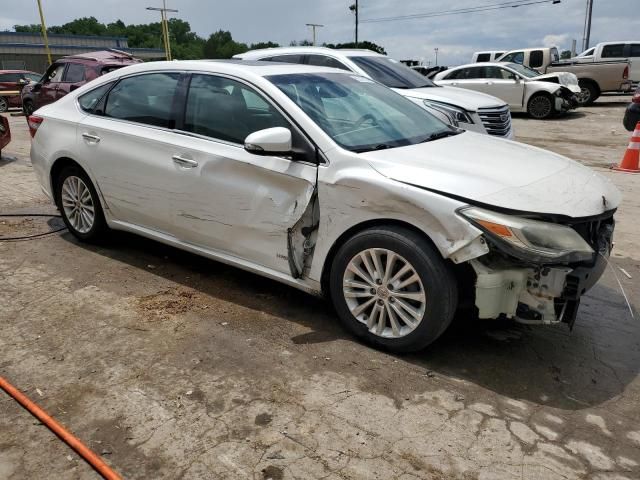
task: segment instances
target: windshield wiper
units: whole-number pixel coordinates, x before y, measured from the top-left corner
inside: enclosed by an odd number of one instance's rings
[[[451,136],[454,136],[459,134],[462,133],[462,130],[443,130],[445,131],[436,132],[432,134],[420,143],[422,143],[439,139]]]
[[[396,145],[384,144],[378,144],[378,145],[361,148],[353,149],[352,151],[356,153],[362,153],[371,151],[382,150],[392,148],[396,147],[394,146]]]

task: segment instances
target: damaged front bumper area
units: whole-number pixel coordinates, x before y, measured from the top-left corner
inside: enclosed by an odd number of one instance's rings
[[[612,215],[603,218],[575,223],[569,225],[591,246],[594,252],[591,259],[567,263],[540,263],[531,261],[520,255],[513,255],[513,250],[505,247],[500,241],[492,241],[491,235],[487,236],[490,252],[469,262],[476,274],[475,303],[481,319],[491,319],[505,316],[527,324],[546,324],[565,323],[572,327],[575,321],[581,296],[595,284],[604,272],[612,247],[614,220]]]
[[[559,113],[568,111],[577,108],[579,105],[579,100],[577,94],[573,92],[569,89],[565,87],[562,87],[555,92],[555,110]]]

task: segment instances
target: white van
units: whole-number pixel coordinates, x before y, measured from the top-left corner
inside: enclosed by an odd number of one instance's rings
[[[481,52],[474,52],[472,58],[471,63],[482,62],[487,62],[494,61],[505,53],[505,51],[483,51]]]
[[[618,60],[627,60],[630,64],[629,79],[637,86],[640,82],[640,40],[635,41],[627,41],[605,42],[599,43],[595,46],[590,48],[573,59],[573,60],[586,63],[591,62]]]

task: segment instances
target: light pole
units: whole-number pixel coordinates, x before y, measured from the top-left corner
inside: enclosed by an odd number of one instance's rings
[[[306,26],[308,26],[312,28],[313,44],[313,46],[316,46],[316,28],[320,28],[325,26],[321,24],[307,23]]]
[[[41,21],[41,27],[42,33],[44,40],[45,49],[48,57],[49,64],[52,64],[52,59],[48,40],[47,31],[41,3],[41,0],[37,0],[38,8]]]
[[[438,66],[438,49],[439,51],[438,47],[436,47],[434,48],[435,56],[435,66]]]
[[[355,0],[355,3],[350,6],[349,9],[353,12],[355,13],[355,48],[358,48],[358,36],[359,14],[359,5],[358,0]]]
[[[165,50],[165,55],[167,60],[172,60],[171,51],[169,33],[168,23],[167,18],[167,12],[176,13],[179,11],[175,9],[170,9],[166,8],[166,0],[163,0],[163,8],[151,7],[147,7],[146,10],[157,11],[161,11],[161,25],[163,37],[163,41]]]
[[[587,4],[585,21],[583,41],[583,51],[585,51],[589,48],[590,40],[591,28],[592,18],[593,0],[587,0]]]

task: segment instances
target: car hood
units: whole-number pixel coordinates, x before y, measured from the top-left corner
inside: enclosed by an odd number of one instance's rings
[[[493,108],[505,105],[505,102],[493,96],[471,90],[453,87],[427,87],[411,89],[393,89],[397,92],[407,97],[416,98],[423,100],[432,100],[459,106],[468,111],[474,112],[481,108]]]
[[[580,93],[581,89],[579,86],[577,77],[575,74],[568,72],[555,72],[551,73],[545,74],[533,78],[532,81],[540,81],[556,83],[566,87],[574,93]]]
[[[465,132],[458,135],[415,145],[360,154],[377,171],[390,179],[463,199],[469,202],[524,212],[580,218],[598,215],[618,207],[621,199],[620,193],[612,183],[592,170],[565,157],[528,145],[471,132]]]

